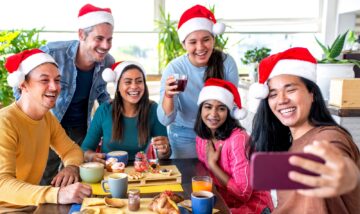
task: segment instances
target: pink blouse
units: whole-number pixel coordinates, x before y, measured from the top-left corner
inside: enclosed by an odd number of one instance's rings
[[[250,174],[249,170],[250,166],[245,154],[245,146],[249,139],[249,137],[245,130],[241,130],[237,128],[233,130],[231,136],[227,139],[223,141],[218,141],[215,147],[217,150],[221,143],[223,145],[220,158],[218,162],[219,166],[230,178],[226,186],[223,186],[212,173],[210,173],[218,190],[226,202],[232,213],[261,213],[264,208],[268,207],[273,211],[273,205],[270,192],[266,191],[257,191],[253,190],[250,184]],[[205,164],[208,169],[209,169],[206,159],[206,144],[208,140],[203,139],[197,136],[196,139],[196,148],[199,160]]]

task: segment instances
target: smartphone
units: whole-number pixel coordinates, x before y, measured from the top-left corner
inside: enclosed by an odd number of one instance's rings
[[[252,155],[250,163],[250,172],[251,184],[254,189],[259,190],[266,190],[277,189],[282,190],[289,189],[308,189],[312,187],[290,180],[288,176],[290,171],[296,171],[305,174],[313,176],[320,176],[318,174],[311,172],[299,167],[291,165],[288,159],[292,156],[298,156],[315,161],[321,163],[326,163],[323,159],[317,156],[311,154],[305,153],[276,152],[257,152]]]

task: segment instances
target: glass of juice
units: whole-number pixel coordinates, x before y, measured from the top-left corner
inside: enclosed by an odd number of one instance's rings
[[[173,74],[173,75],[176,81],[170,85],[175,85],[179,86],[174,90],[176,91],[183,92],[185,89],[187,84],[188,78],[189,77],[185,74],[182,74],[177,73]]]
[[[192,177],[192,188],[193,192],[202,191],[207,191],[211,192],[212,190],[212,178],[208,176],[196,176]]]

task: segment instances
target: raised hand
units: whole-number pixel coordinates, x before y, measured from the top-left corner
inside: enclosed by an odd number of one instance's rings
[[[323,158],[325,160],[325,164],[318,163],[310,160],[294,156],[289,159],[289,162],[293,165],[298,166],[312,172],[320,174],[320,176],[314,176],[306,175],[296,172],[289,172],[289,178],[303,184],[315,187],[314,189],[304,190],[298,190],[298,193],[306,196],[325,197],[332,197],[341,195],[354,190],[357,185],[360,185],[360,172],[353,160],[348,157],[343,155],[339,149],[325,141],[316,141],[304,148],[304,152],[313,154]]]

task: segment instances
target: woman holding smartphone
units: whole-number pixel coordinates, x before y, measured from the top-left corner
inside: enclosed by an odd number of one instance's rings
[[[199,106],[194,129],[197,135],[196,140],[196,150],[200,161],[204,163],[209,170],[217,189],[221,194],[232,213],[253,213],[258,214],[262,213],[264,209],[273,209],[273,204],[269,191],[256,191],[249,185],[250,181],[250,175],[249,162],[246,158],[245,151],[245,146],[249,139],[249,136],[239,123],[237,119],[241,119],[245,117],[245,110],[241,108],[241,103],[240,96],[236,87],[231,82],[214,78],[211,78],[206,81],[204,86],[199,95],[198,104]],[[238,114],[238,118],[233,117]]]
[[[290,179],[312,187],[314,189],[287,191],[277,191],[278,205],[272,213],[357,213],[360,209],[360,171],[360,153],[350,134],[333,120],[326,106],[319,89],[315,82],[316,78],[316,60],[306,48],[292,48],[282,52],[268,57],[261,61],[259,68],[259,82],[250,87],[250,94],[257,98],[262,99],[255,115],[251,139],[247,149],[249,158],[254,151],[282,151],[310,153],[319,156],[325,160],[324,164],[298,157],[289,158],[289,163],[321,175],[319,176],[312,176],[294,172],[289,173]]]
[[[215,35],[223,33],[225,26],[217,22],[211,11],[200,5],[196,5],[183,13],[180,19],[178,27],[178,34],[180,41],[187,53],[171,61],[163,72],[160,91],[160,100],[157,112],[159,120],[163,125],[168,126],[169,137],[172,148],[172,158],[196,158],[195,139],[196,134],[193,129],[195,121],[197,109],[197,99],[205,81],[210,78],[216,78],[228,80],[232,82],[236,87],[238,84],[238,72],[235,61],[230,55],[226,54],[221,51],[214,48],[215,42]],[[187,85],[183,92],[178,91],[180,86],[175,84],[177,75],[187,75]]]

